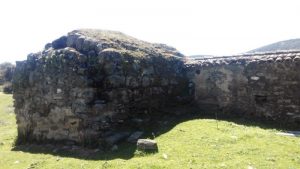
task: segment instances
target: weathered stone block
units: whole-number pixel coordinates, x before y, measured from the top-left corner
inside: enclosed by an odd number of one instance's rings
[[[63,126],[67,129],[78,129],[80,125],[81,119],[80,119],[77,117],[73,116],[69,117],[71,116],[66,116],[64,120],[65,120],[65,124],[64,122],[65,126]]]
[[[157,142],[155,140],[145,139],[139,139],[137,142],[137,149],[142,150],[158,150]]]

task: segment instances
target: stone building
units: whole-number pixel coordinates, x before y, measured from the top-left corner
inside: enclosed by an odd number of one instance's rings
[[[300,118],[300,96],[298,92],[300,88],[300,51],[287,51],[207,58],[186,61],[185,57],[174,48],[161,44],[153,44],[142,41],[118,32],[85,29],[73,31],[46,45],[43,51],[29,55],[26,61],[17,62],[13,83],[15,106],[18,128],[18,141],[23,142],[71,142],[77,144],[98,146],[113,142],[119,138],[127,137],[131,134],[127,131],[133,131],[141,128],[141,126],[150,124],[166,112],[161,110],[169,107],[180,106],[186,103],[193,103],[195,109],[201,111],[227,113],[234,115],[247,116],[268,119],[284,125],[290,124],[299,126]]]
[[[102,144],[104,139],[116,131],[129,131],[142,125],[146,125],[161,108],[176,104],[177,100],[182,99],[187,81],[184,70],[183,57],[176,49],[162,44],[153,44],[138,40],[118,32],[86,29],[74,31],[46,45],[44,50],[39,53],[29,54],[27,60],[17,63],[13,86],[14,87],[15,111],[17,116],[18,132],[18,138],[20,142],[35,141],[42,142],[46,141],[59,142],[67,141],[85,145],[94,144]]]

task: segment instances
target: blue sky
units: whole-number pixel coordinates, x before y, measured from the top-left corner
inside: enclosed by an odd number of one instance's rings
[[[80,28],[97,28],[102,29],[117,30],[146,41],[165,43],[175,47],[186,55],[204,54],[221,55],[226,55],[240,53],[277,41],[294,38],[300,38],[300,24],[299,20],[300,12],[300,1],[294,0],[210,0],[203,1],[199,0],[93,0],[10,0],[8,1],[0,1],[0,20],[1,24],[0,35],[0,62],[8,61],[13,62],[17,60],[25,60],[28,53],[41,51],[45,44],[63,35],[72,30]]]

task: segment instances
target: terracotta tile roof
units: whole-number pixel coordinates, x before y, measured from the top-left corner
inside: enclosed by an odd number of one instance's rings
[[[235,64],[248,64],[252,62],[266,63],[279,62],[290,62],[299,61],[300,63],[300,50],[290,50],[286,51],[277,51],[273,52],[257,53],[249,53],[236,55],[228,56],[212,56],[202,57],[190,59],[186,62],[187,66],[199,65],[204,66],[220,65]]]

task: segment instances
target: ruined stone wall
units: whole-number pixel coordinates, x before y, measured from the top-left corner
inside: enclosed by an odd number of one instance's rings
[[[202,58],[184,63],[183,55],[173,48],[162,44],[153,44],[138,40],[118,32],[93,30],[74,31],[46,45],[43,51],[28,55],[28,59],[17,63],[13,79],[14,103],[18,127],[18,142],[68,142],[73,144],[90,145],[95,146],[113,144],[118,140],[129,136],[132,131],[142,130],[167,113],[178,113],[167,109],[189,103],[194,102],[199,112],[205,111],[211,113],[219,112],[234,115],[249,116],[273,120],[285,126],[292,124],[300,125],[300,51],[294,51],[241,55],[226,57],[220,57]]]
[[[195,87],[195,103],[203,110],[209,111],[212,113],[217,112],[221,112],[233,115],[249,116],[274,120],[285,126],[292,124],[299,125],[300,119],[300,97],[299,93],[300,89],[300,52],[296,51],[287,51],[284,52],[242,55],[238,56],[214,58],[204,58],[192,61],[187,65],[188,69],[189,75],[193,82]]]
[[[183,93],[187,82],[184,71],[184,66],[180,54],[173,48],[163,45],[143,42],[116,32],[107,32],[91,30],[82,30],[72,32],[47,45],[42,52],[28,55],[27,61],[17,62],[13,85],[14,89],[15,109],[18,127],[18,138],[20,142],[40,141],[38,142],[51,141],[61,142],[66,141],[84,145],[89,144],[97,145],[104,143],[106,138],[115,132],[136,130],[142,125],[147,125],[160,109],[177,104]]]

